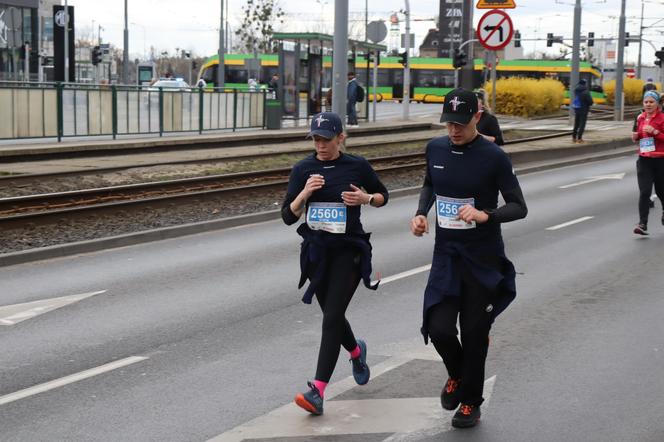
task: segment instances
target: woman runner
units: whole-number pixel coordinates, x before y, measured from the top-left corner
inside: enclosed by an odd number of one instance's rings
[[[633,232],[640,235],[648,235],[647,225],[653,184],[659,200],[664,202],[664,114],[659,108],[659,93],[649,90],[644,94],[643,103],[644,111],[638,116],[636,129],[632,134],[633,141],[639,143],[639,156],[637,162],[637,177],[639,189],[639,221]],[[660,222],[664,223],[664,213]]]
[[[355,338],[345,313],[361,278],[367,288],[376,290],[377,284],[371,284],[371,253],[370,234],[364,232],[360,219],[360,205],[370,205],[376,207],[384,206],[388,200],[388,192],[366,159],[340,152],[345,136],[340,118],[336,113],[324,112],[314,116],[308,136],[313,138],[316,152],[296,164],[292,170],[285,199],[282,208],[282,218],[287,225],[295,224],[304,213],[305,219],[296,231],[303,237],[300,260],[301,274],[299,289],[309,278],[310,284],[301,300],[310,304],[314,293],[323,313],[321,341],[315,378],[313,382],[308,382],[309,391],[295,395],[295,404],[315,415],[322,415],[325,389],[332,375],[342,346],[350,353],[354,379],[360,386],[369,382],[370,370],[366,363],[367,347],[364,341]]]

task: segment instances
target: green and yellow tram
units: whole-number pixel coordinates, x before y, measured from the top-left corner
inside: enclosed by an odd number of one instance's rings
[[[438,58],[412,57],[411,62],[411,74],[412,100],[420,102],[442,102],[444,95],[454,87],[455,71],[450,58]],[[521,60],[501,60],[497,66],[497,78],[517,77],[540,78],[554,78],[569,87],[571,66],[569,60],[541,60],[523,59]],[[247,71],[244,60],[255,57],[250,54],[226,54],[225,59],[225,83],[228,88],[247,89],[250,76],[255,77],[264,88],[273,74],[278,72],[279,67],[278,54],[260,54],[260,72]],[[399,57],[381,57],[378,69],[377,100],[389,100],[400,99],[403,88],[403,67],[399,62]],[[602,88],[602,74],[598,68],[587,62],[580,62],[580,78],[585,79],[591,90],[595,103],[606,103],[606,97]],[[215,55],[207,60],[201,68],[200,75],[212,88],[216,83],[218,57]],[[355,73],[362,84],[371,84],[373,64],[359,57],[355,61]],[[482,87],[487,77],[486,67],[482,59],[475,59],[473,82],[474,89]],[[322,86],[325,90],[331,86],[331,78],[332,56],[324,56],[323,61],[323,71]],[[308,82],[305,76],[299,79],[299,91],[307,91]],[[301,60],[301,76],[306,74],[306,60]],[[373,91],[370,87],[368,95],[370,101],[373,97]]]

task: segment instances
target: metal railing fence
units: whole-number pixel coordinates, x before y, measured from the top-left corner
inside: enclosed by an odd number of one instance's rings
[[[234,130],[244,128],[265,128],[265,103],[269,93],[265,90],[251,91],[232,89],[176,89],[135,86],[48,83],[0,82],[0,139],[55,137],[60,141],[65,137],[109,135],[115,139],[117,135],[148,134],[159,134],[181,132],[202,132],[216,130]]]

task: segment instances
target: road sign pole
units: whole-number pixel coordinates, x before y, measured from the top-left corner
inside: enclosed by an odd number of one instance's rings
[[[491,61],[491,75],[492,89],[491,106],[494,112],[496,112],[497,90],[496,92],[497,72],[497,55],[496,51],[490,51],[491,57],[490,56]]]
[[[407,62],[405,67],[404,65],[404,75],[402,101],[402,118],[404,121],[409,119],[409,106],[411,97],[410,94],[410,22],[410,11],[409,0],[405,0],[405,11],[404,13],[406,17],[405,39],[405,48],[407,56]]]

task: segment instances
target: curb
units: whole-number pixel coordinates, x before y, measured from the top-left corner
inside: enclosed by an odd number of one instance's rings
[[[162,240],[263,222],[275,220],[280,218],[280,209],[246,215],[242,215],[211,221],[204,221],[177,226],[166,227],[157,229],[102,238],[15,252],[0,254],[0,267],[4,267],[49,259],[57,258]],[[635,150],[630,140],[616,140],[601,144],[584,146],[585,155],[570,155],[571,148],[552,149],[533,156],[509,154],[515,163],[523,162],[522,157],[528,158],[531,162],[535,158],[540,161],[549,160],[538,164],[515,166],[516,172],[523,174],[614,158],[634,154]],[[390,191],[390,198],[396,198],[418,194],[421,188],[417,186]]]

